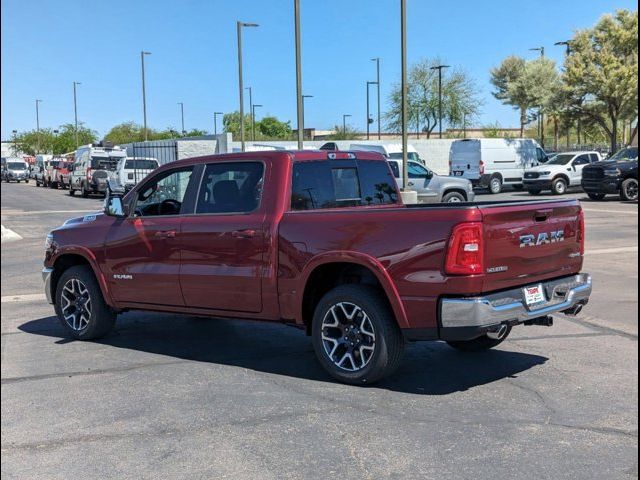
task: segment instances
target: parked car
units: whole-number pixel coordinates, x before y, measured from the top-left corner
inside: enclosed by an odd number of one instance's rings
[[[638,201],[638,146],[630,146],[622,149],[606,161],[595,163],[584,168],[582,179],[582,187],[591,199],[598,200],[602,200],[608,194],[619,194],[623,200],[630,201]]]
[[[441,176],[416,161],[409,161],[408,168],[409,186],[413,189],[417,191],[419,203],[437,203],[472,202],[475,197],[472,183],[467,179],[448,176]],[[396,182],[401,188],[403,186],[402,160],[389,160]]]
[[[575,316],[589,300],[592,277],[581,272],[584,250],[584,218],[578,200],[482,203],[477,205],[404,205],[386,158],[373,152],[272,151],[201,157],[164,164],[125,195],[112,191],[105,202],[104,213],[71,219],[47,235],[43,275],[46,295],[70,337],[89,340],[103,336],[113,328],[118,313],[132,309],[282,322],[306,329],[322,367],[340,381],[359,385],[372,383],[392,373],[400,363],[405,341],[442,340],[460,351],[485,351],[503,342],[515,325],[552,325],[551,313],[560,312]]]
[[[131,188],[154,170],[159,167],[159,163],[157,159],[149,157],[126,157],[119,161],[117,169],[117,176],[119,184],[126,189]]]
[[[71,164],[62,158],[55,158],[50,161],[46,169],[45,180],[45,185],[56,190],[59,187],[65,188],[68,183],[68,179],[65,185],[64,177],[68,177],[70,173],[69,168]]]
[[[91,145],[83,146],[76,150],[75,157],[75,161],[71,167],[70,172],[70,178],[69,195],[73,196],[77,190],[85,197],[91,194],[99,193],[104,194],[107,188],[107,183],[109,179],[113,179],[117,177],[117,167],[120,160],[126,157],[126,150],[106,142],[101,142]]]
[[[29,183],[29,167],[27,162],[19,158],[7,158],[5,163],[1,166],[1,176],[3,181],[8,182],[14,181],[18,183],[22,181]]]
[[[524,187],[531,195],[536,195],[545,190],[549,190],[554,194],[558,195],[566,193],[568,188],[581,185],[582,173],[584,168],[591,163],[597,162],[601,160],[600,153],[596,151],[586,152],[568,152],[557,154],[554,158],[539,166],[531,168],[524,173]]]
[[[348,150],[363,151],[372,151],[383,154],[387,159],[403,161],[403,153],[402,144],[398,143],[390,144],[378,143],[380,144],[372,143],[365,144],[351,144]],[[413,161],[418,162],[424,165],[426,163],[420,157],[417,151],[410,143],[407,147],[407,159]]]
[[[481,139],[462,139],[453,141],[450,148],[449,164],[450,168],[450,175],[469,179],[476,187],[489,188],[490,192],[496,194],[501,192],[504,185],[509,185],[519,189],[523,187],[524,171],[546,160],[547,156],[543,149],[532,139],[483,138]]]

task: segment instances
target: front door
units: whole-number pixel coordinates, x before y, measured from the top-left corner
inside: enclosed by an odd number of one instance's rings
[[[266,241],[265,232],[265,212],[261,200],[265,165],[258,161],[235,162],[207,164],[198,193],[195,215],[183,218],[181,233],[181,260],[180,281],[186,306],[219,310],[230,310],[256,313],[262,311],[262,282]]]
[[[409,186],[413,189],[417,191],[420,201],[426,203],[433,203],[438,201],[439,192],[432,187],[433,173],[419,163],[410,161],[408,168]]]
[[[192,178],[193,166],[162,172],[151,178],[139,189],[129,217],[115,222],[108,233],[105,250],[106,275],[116,302],[131,302],[152,305],[184,306],[179,280],[181,249],[181,223],[184,215],[191,207],[186,200],[188,191],[198,185]]]
[[[572,162],[571,166],[570,175],[571,185],[575,186],[581,184],[582,175],[582,171],[586,165],[590,164],[590,159],[589,154],[581,154],[575,158]]]

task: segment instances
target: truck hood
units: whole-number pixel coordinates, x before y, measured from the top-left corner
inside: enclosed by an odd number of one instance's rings
[[[553,172],[565,170],[571,166],[567,165],[553,165],[543,164],[538,166],[532,167],[526,170],[526,172],[538,172],[549,171]]]

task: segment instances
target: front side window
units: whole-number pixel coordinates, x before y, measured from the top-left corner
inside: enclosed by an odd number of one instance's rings
[[[424,167],[416,163],[410,162],[408,169],[408,174],[409,178],[417,179],[418,178],[429,178],[429,171]]]
[[[574,160],[573,165],[576,166],[585,165],[590,163],[589,159],[589,155],[585,154],[579,156]]]
[[[247,162],[229,163],[224,162],[207,165],[199,190],[196,208],[196,214],[248,213],[258,209],[261,200],[264,174],[264,165],[260,162]]]
[[[145,184],[138,194],[135,211],[135,215],[144,217],[151,216],[176,215],[180,214],[193,169],[193,167],[188,167],[181,169],[163,173]]]

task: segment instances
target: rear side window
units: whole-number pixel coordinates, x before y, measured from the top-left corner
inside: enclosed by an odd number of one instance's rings
[[[158,163],[153,160],[126,160],[125,165],[125,169],[133,169],[148,170],[152,170],[158,167]]]
[[[262,193],[264,166],[261,162],[246,162],[230,163],[223,162],[207,165],[198,194],[196,213],[201,214],[228,213],[249,213],[259,208]]]
[[[303,162],[295,163],[293,169],[291,210],[305,210],[346,207],[391,204],[397,203],[398,195],[396,185],[386,162],[376,161],[357,161],[341,162],[320,161],[316,162]]]
[[[592,154],[590,154],[590,161],[593,163],[599,161],[598,155],[594,153]]]

